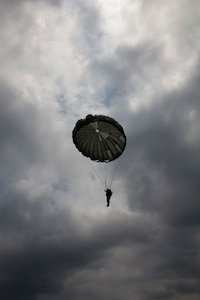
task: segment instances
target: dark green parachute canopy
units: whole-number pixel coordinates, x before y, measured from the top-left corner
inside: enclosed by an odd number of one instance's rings
[[[119,123],[112,118],[106,116],[100,115],[87,115],[85,119],[81,119],[77,122],[72,134],[73,141],[78,150],[85,156],[90,158],[91,160],[99,162],[109,162],[114,160],[120,156],[124,150],[126,145],[126,136],[122,127]]]

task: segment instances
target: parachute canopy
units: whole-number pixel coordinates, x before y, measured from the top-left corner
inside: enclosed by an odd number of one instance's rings
[[[87,115],[85,119],[81,119],[77,122],[72,134],[73,141],[78,150],[85,156],[90,158],[91,160],[99,162],[109,162],[114,160],[120,156],[124,150],[126,145],[126,136],[122,127],[119,123],[112,118],[106,116],[100,115]]]

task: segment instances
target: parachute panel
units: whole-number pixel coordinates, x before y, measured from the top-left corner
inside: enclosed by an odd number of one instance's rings
[[[106,116],[98,115],[89,115],[84,119],[82,119],[77,122],[72,134],[73,141],[78,150],[85,156],[90,158],[95,161],[102,162],[108,162],[114,160],[120,156],[124,150],[126,145],[126,136],[122,127],[119,123],[112,118]]]

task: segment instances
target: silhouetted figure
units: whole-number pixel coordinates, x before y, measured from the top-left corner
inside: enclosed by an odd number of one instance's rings
[[[105,190],[106,194],[107,202],[107,208],[110,204],[110,199],[112,195],[112,190],[108,188],[108,189]]]

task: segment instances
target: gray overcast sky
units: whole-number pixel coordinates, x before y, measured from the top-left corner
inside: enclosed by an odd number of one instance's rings
[[[200,300],[200,80],[200,6],[198,0],[93,0],[83,1],[65,0],[61,1],[51,0],[0,0],[0,179],[0,299],[5,300],[86,300],[90,299],[129,300]],[[77,120],[89,114],[105,114],[116,119],[123,127],[127,136],[127,147],[121,159],[112,187],[114,192],[111,203],[111,207],[107,208],[103,186],[87,161],[77,150],[72,141],[71,134]],[[108,173],[114,172],[114,166],[107,163]]]

